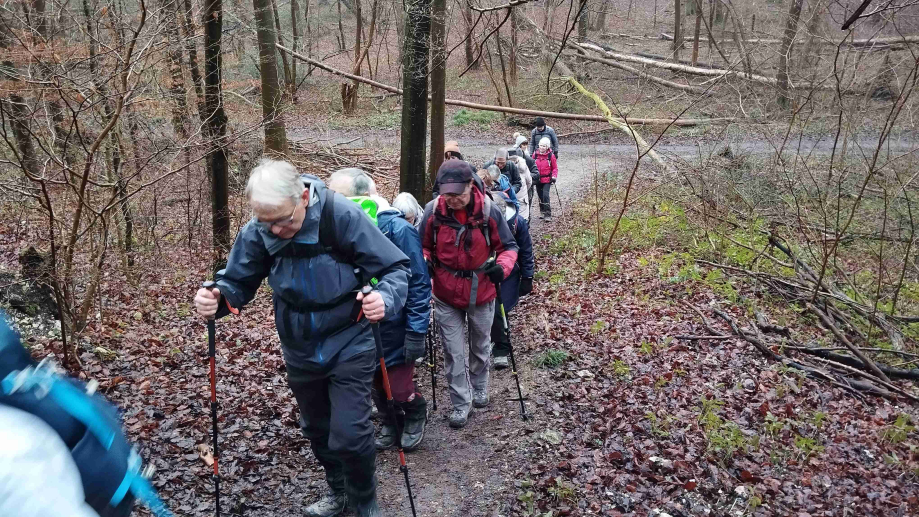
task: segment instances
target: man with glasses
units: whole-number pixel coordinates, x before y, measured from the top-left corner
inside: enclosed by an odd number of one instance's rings
[[[273,294],[276,324],[287,368],[288,382],[300,408],[302,432],[310,441],[315,456],[324,468],[331,491],[304,511],[308,517],[329,517],[343,513],[347,501],[360,517],[381,516],[376,497],[374,429],[370,419],[370,392],[376,366],[375,345],[369,325],[399,313],[406,301],[410,260],[384,236],[356,204],[327,189],[317,177],[299,174],[290,163],[265,159],[252,171],[245,192],[255,217],[242,228],[231,251],[226,268],[218,272],[216,289],[199,289],[194,300],[199,315],[221,317],[251,301],[263,279],[267,278]],[[379,279],[374,291],[365,297],[358,291],[373,278]]]
[[[473,408],[484,408],[489,404],[488,385],[489,380],[490,336],[496,296],[495,286],[511,273],[516,261],[518,248],[505,220],[505,216],[478,185],[474,183],[472,169],[464,162],[449,159],[440,166],[437,179],[441,195],[427,204],[421,225],[423,255],[432,273],[435,317],[444,348],[445,369],[453,408],[448,424],[455,429],[464,427]],[[468,324],[468,352],[464,331]]]

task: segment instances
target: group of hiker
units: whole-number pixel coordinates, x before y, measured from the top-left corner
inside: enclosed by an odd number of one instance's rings
[[[251,172],[244,192],[254,216],[238,233],[224,269],[195,293],[194,304],[199,314],[209,320],[213,350],[213,320],[238,311],[251,301],[266,277],[272,293],[275,319],[290,387],[300,411],[300,425],[325,473],[329,491],[304,511],[308,517],[331,517],[350,507],[359,517],[382,516],[376,497],[375,457],[378,449],[398,448],[400,452],[414,450],[422,443],[427,420],[427,402],[413,381],[416,361],[426,356],[426,335],[435,331],[443,348],[444,368],[452,409],[448,418],[450,428],[464,428],[474,409],[488,407],[491,355],[495,369],[507,368],[511,345],[505,315],[532,290],[535,267],[529,228],[529,198],[539,196],[540,218],[552,218],[547,189],[556,182],[558,142],[553,130],[539,117],[529,138],[516,134],[513,148],[497,150],[493,160],[478,168],[464,160],[457,142],[449,142],[433,188],[437,196],[422,208],[410,193],[400,193],[391,204],[378,195],[374,181],[366,172],[354,168],[335,171],[326,183],[284,161],[264,159]],[[86,502],[93,495],[104,508],[81,506],[79,512],[53,511],[33,515],[108,515],[105,504],[125,502],[92,494],[84,478]],[[146,484],[136,462],[121,484],[143,495]],[[214,362],[211,350],[212,408],[216,448],[216,410]],[[373,403],[384,418],[377,437],[371,417]]]

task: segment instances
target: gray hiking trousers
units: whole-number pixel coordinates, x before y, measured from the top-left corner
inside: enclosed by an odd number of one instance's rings
[[[483,305],[477,305],[471,310],[467,307],[459,309],[435,299],[435,315],[444,349],[444,361],[446,376],[450,389],[450,397],[454,408],[468,413],[471,405],[473,390],[487,390],[489,379],[490,343],[490,333],[494,315],[495,300]],[[468,323],[468,352],[464,329],[465,323]]]

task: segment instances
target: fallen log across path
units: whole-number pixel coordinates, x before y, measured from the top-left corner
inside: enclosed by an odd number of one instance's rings
[[[609,122],[607,118],[597,115],[576,114],[570,113],[541,111],[483,104],[451,99],[445,99],[446,104],[470,108],[485,111],[491,111],[538,117],[544,117],[560,119],[605,122]],[[276,44],[277,48],[295,58],[308,63],[315,67],[345,78],[360,82],[379,89],[400,95],[404,92],[401,89],[334,68],[322,62],[293,51],[282,45]],[[684,127],[694,126],[720,122],[734,122],[734,117],[699,119],[683,119],[637,118],[630,117],[625,119],[616,119],[624,123],[638,125],[670,125]]]

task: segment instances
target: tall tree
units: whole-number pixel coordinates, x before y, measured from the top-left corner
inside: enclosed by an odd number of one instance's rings
[[[580,10],[577,22],[578,24],[578,37],[579,41],[587,41],[589,25],[589,10],[586,8]]]
[[[700,32],[703,13],[701,0],[695,0],[694,7],[696,17],[695,18],[694,37],[693,41],[692,58],[691,63],[694,67],[697,64],[699,47]]]
[[[472,0],[465,0],[465,6],[461,8],[462,13],[465,23],[466,34],[464,41],[464,47],[466,63],[466,67],[474,70],[479,68],[479,60],[475,58],[473,48],[474,39],[473,30],[474,20],[472,6]]]
[[[437,171],[444,159],[445,121],[445,99],[446,63],[445,38],[446,0],[432,0],[431,7],[431,72],[430,76],[431,100],[430,117],[431,121],[430,142],[430,164],[429,169],[430,183],[433,184]]]
[[[674,0],[674,26],[673,49],[673,57],[674,61],[679,62],[681,49],[683,41],[682,36],[682,15],[681,8],[682,0]]]
[[[362,9],[361,0],[354,0],[354,9],[356,22],[354,50],[353,55],[354,64],[352,73],[356,75],[360,75],[360,68],[362,60],[361,44],[363,28]],[[344,82],[341,85],[341,95],[343,108],[343,112],[347,114],[353,113],[356,109],[357,105],[359,82],[354,80],[352,83]],[[370,44],[368,40],[368,49]]]
[[[427,129],[428,64],[431,6],[431,0],[406,0],[405,6],[406,12],[403,44],[403,100],[401,124],[401,155],[400,170],[401,190],[409,192],[420,200],[425,200],[430,196],[426,191],[426,173],[427,166],[425,155]]]
[[[287,155],[287,145],[285,124],[282,116],[283,98],[283,92],[278,78],[275,26],[273,18],[273,2],[269,0],[253,0],[253,5],[256,22],[261,82],[261,89],[263,120],[265,131],[265,151],[280,158]]]
[[[796,36],[803,0],[793,0],[790,2],[779,58],[779,65],[776,77],[778,88],[778,96],[777,101],[780,106],[784,108],[788,107],[790,99],[790,94],[788,84],[788,67],[792,50],[793,43]]]
[[[291,15],[292,37],[292,49],[296,52],[300,52],[300,37],[299,33],[298,22],[300,15],[299,0],[291,0]],[[297,71],[297,59],[291,59],[291,73],[293,77],[293,82],[290,86],[290,90],[289,94],[294,105],[298,102],[297,95],[298,76]]]
[[[205,34],[204,61],[205,59],[204,90],[205,118],[208,128],[209,145],[207,162],[212,184],[212,224],[215,270],[225,261],[231,245],[228,191],[228,156],[225,139],[228,120],[223,107],[221,42],[222,30],[222,0],[206,0],[203,15]]]
[[[509,75],[510,83],[516,87],[518,79],[517,60],[517,53],[519,48],[518,41],[518,31],[520,24],[518,11],[512,8],[513,10],[511,14],[511,39],[508,57]]]

